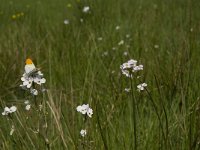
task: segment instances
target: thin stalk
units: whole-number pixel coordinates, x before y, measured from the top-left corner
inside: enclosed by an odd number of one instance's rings
[[[133,117],[134,131],[134,150],[137,150],[137,127],[135,126],[137,126],[136,122],[137,124],[136,119],[136,106],[135,97],[133,91],[133,87],[132,82],[133,82],[131,77],[130,76],[131,86],[131,94],[132,98],[133,110]]]
[[[154,76],[156,82],[156,86],[157,86],[160,98],[160,102],[164,112],[166,123],[166,138],[167,148],[169,144],[169,149],[171,150],[171,148],[169,140],[169,131],[168,120],[167,113],[162,100],[161,95],[161,91],[160,90],[158,81],[155,75]]]
[[[103,130],[101,126],[99,114],[98,111],[99,113],[98,108],[98,106],[101,104],[97,102],[99,102],[99,99],[96,103],[96,112],[97,118],[97,122],[100,132],[100,133],[104,147],[105,150],[108,150],[107,142],[106,141],[106,137],[104,137],[103,132]]]
[[[85,129],[87,133],[86,127],[87,125],[87,114],[85,114],[84,119],[84,131]],[[82,141],[83,150],[87,149],[86,148],[85,145],[87,145],[86,140],[84,135],[83,137],[83,143]]]
[[[162,132],[165,142],[166,140],[166,136],[165,138],[164,130],[162,124],[161,119],[159,114],[155,103],[150,93],[147,89],[146,87],[145,89],[146,91],[149,96],[150,100],[152,103],[154,109],[158,118],[159,122]]]

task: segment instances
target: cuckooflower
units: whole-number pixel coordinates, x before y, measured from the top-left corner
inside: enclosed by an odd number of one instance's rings
[[[87,112],[87,115],[91,118],[93,114],[93,111],[90,107]]]
[[[87,114],[91,119],[93,112],[93,111],[89,106],[89,104],[85,104],[78,106],[76,109],[76,110],[84,115]]]
[[[25,106],[25,108],[28,112],[30,110],[31,106],[30,104],[29,104]]]
[[[85,128],[85,131],[83,128],[80,132],[80,133],[82,137],[86,136],[87,132]]]
[[[43,77],[43,73],[35,67],[35,66],[30,58],[27,59],[26,60],[25,71],[21,78],[22,82],[24,82],[20,85],[23,89],[28,90],[26,89],[30,90],[30,94],[31,93],[34,95],[38,95],[38,91],[36,89],[33,89],[34,88],[35,88],[35,86],[32,85],[37,85],[41,86],[42,84],[46,83],[46,79],[44,78]],[[32,88],[32,86],[33,86],[34,87]]]
[[[2,112],[2,115],[7,115],[16,111],[17,109],[17,107],[16,106],[12,106],[9,108],[10,107],[5,107],[4,110],[4,112]]]
[[[119,30],[120,28],[120,26],[116,26],[115,29],[115,30]]]
[[[32,85],[34,79],[31,77],[27,78],[29,77],[22,77],[21,79],[23,82],[24,83],[20,86],[23,86],[27,88],[30,88]]]
[[[130,90],[132,89],[128,88],[123,89],[126,91],[124,92],[128,92],[126,93],[130,92]]]
[[[142,84],[137,85],[138,91],[142,91],[146,88],[144,87],[147,87],[147,84],[146,83],[142,83]]]
[[[122,74],[126,75],[127,77],[131,77],[132,78],[133,77],[133,73],[138,71],[143,70],[143,65],[137,65],[137,61],[132,59],[130,59],[130,60],[124,63],[120,66],[120,68],[122,72]]]
[[[123,45],[124,44],[124,40],[122,40],[117,44],[119,45]]]
[[[85,6],[82,11],[85,13],[89,12],[90,8],[89,6]]]

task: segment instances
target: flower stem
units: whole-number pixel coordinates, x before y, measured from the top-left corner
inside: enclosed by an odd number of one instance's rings
[[[132,98],[133,110],[133,118],[134,132],[134,150],[137,150],[137,131],[136,116],[136,106],[135,97],[133,91],[133,83],[132,78],[130,78],[131,84],[131,94]]]

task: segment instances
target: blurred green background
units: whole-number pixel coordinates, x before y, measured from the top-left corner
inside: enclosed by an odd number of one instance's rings
[[[140,81],[147,82],[150,95],[145,91],[140,93],[136,91],[136,84],[140,84],[138,80],[134,81],[134,93],[137,104],[137,123],[138,149],[175,149],[196,149],[200,149],[200,103],[199,99],[200,75],[200,39],[200,1],[196,0],[107,0],[43,0],[39,1],[27,0],[15,0],[11,1],[1,0],[0,5],[0,97],[2,113],[5,106],[17,105],[18,109],[13,118],[8,120],[5,116],[1,116],[0,127],[1,136],[0,149],[101,149],[125,150],[133,149],[132,124],[132,114],[129,108],[132,99],[130,93],[126,93],[124,89],[130,87],[130,80],[121,75],[120,65],[133,57],[145,66],[141,74]],[[29,99],[26,92],[20,89],[20,79],[23,73],[26,58],[31,58],[37,67],[40,68],[47,80],[46,84],[47,92],[38,98],[45,102],[45,117],[41,122],[48,125],[45,129],[45,133],[36,133],[32,131],[38,117],[34,111],[28,113],[24,108],[24,100]],[[83,139],[79,133],[83,124],[83,117],[76,111],[76,107],[83,103],[89,103],[95,113],[88,123],[88,135]],[[15,123],[15,131],[11,137],[9,134],[10,128]],[[86,14],[82,10],[84,6],[89,6],[90,10]],[[154,100],[157,110],[152,105],[150,98]],[[65,24],[63,20],[68,20],[70,24]],[[156,114],[160,116],[161,124]],[[123,45],[118,43],[123,40]]]

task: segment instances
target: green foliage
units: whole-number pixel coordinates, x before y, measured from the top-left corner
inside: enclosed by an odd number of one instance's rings
[[[84,149],[103,149],[124,150],[133,149],[134,145],[131,129],[133,125],[130,120],[134,115],[130,113],[132,97],[130,93],[126,93],[124,89],[130,87],[130,80],[120,74],[120,65],[131,58],[138,60],[144,67],[140,80],[148,84],[148,92],[136,92],[136,86],[139,82],[134,82],[133,87],[136,103],[137,137],[138,149],[161,149],[166,150],[189,149],[200,150],[200,102],[199,98],[200,78],[200,51],[200,30],[199,26],[200,14],[200,0],[144,0],[59,0],[55,1],[51,0],[15,0],[11,1],[1,0],[0,9],[0,104],[2,113],[5,106],[17,105],[18,109],[9,119],[1,115],[0,122],[0,149]],[[24,101],[28,98],[26,92],[19,87],[21,83],[20,79],[24,69],[24,63],[27,57],[31,57],[37,67],[41,69],[47,81],[45,85],[48,91],[38,97],[43,107],[40,115],[36,106],[29,111],[25,110]],[[95,113],[88,123],[87,136],[83,139],[80,135],[84,119],[76,110],[76,106],[84,103],[89,103]],[[90,6],[90,13],[81,12],[84,6]],[[14,135],[10,136],[10,129],[14,123],[15,128]],[[69,19],[69,25],[64,24],[65,19]],[[117,45],[121,40],[125,40],[123,45]],[[116,26],[120,26],[120,30],[115,30]],[[123,52],[129,52],[126,57]],[[97,39],[102,36],[102,41]],[[129,34],[130,38],[125,37]]]

